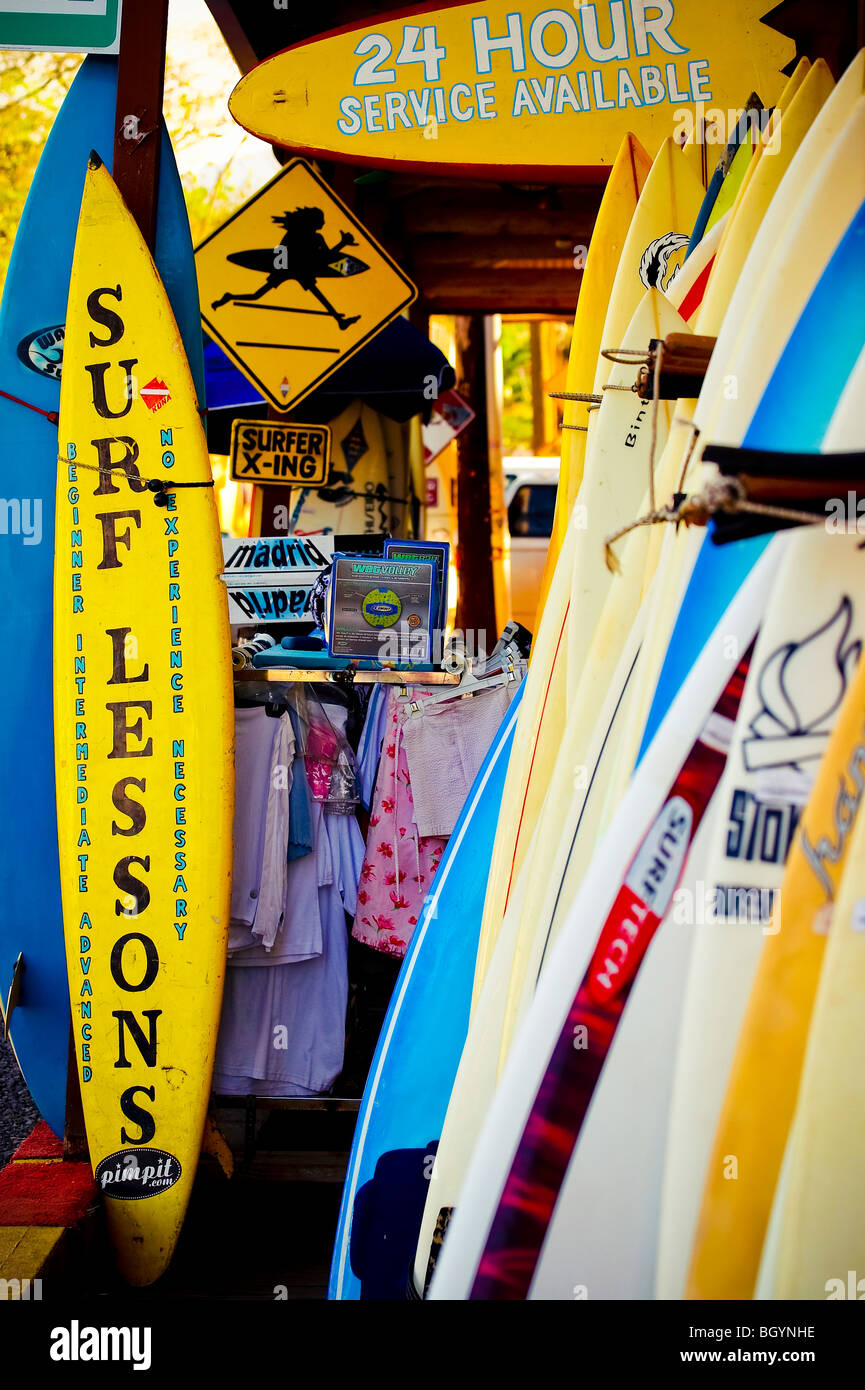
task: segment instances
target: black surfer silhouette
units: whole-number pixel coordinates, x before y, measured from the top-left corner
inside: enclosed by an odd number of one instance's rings
[[[246,269],[266,273],[267,279],[255,292],[226,293],[210,307],[215,310],[230,302],[251,303],[260,299],[286,282],[295,282],[304,290],[312,294],[343,331],[358,321],[360,315],[344,316],[332,305],[318,286],[317,281],[326,278],[346,278],[367,270],[368,266],[357,258],[344,254],[346,247],[358,245],[351,233],[343,231],[338,242],[330,248],[321,232],[325,219],[323,211],[316,207],[302,207],[273,218],[273,222],[286,230],[278,246],[234,253],[226,257],[229,261]]]

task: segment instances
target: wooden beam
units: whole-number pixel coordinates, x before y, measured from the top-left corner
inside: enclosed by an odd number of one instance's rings
[[[530,323],[530,355],[532,410],[532,445],[533,453],[540,454],[545,441],[544,425],[545,421],[545,407],[543,366],[541,340],[542,326],[540,321],[535,320]]]
[[[424,272],[418,274],[418,284],[432,312],[495,312],[510,315],[528,313],[572,316],[578,299],[581,276],[574,272],[566,273],[551,271],[474,271],[457,268],[445,268],[436,273],[425,267]]]
[[[229,0],[205,0],[220,31],[241,72],[245,75],[259,60],[250,40],[240,21],[236,8]]]
[[[556,299],[551,297],[543,298],[535,294],[518,295],[511,293],[505,306],[503,291],[484,293],[476,293],[472,300],[472,312],[487,314],[504,313],[507,318],[523,321],[534,317],[573,320],[576,306],[574,300],[567,300],[563,297]],[[453,296],[446,296],[427,300],[430,312],[437,315],[455,314],[459,312],[459,300]],[[464,300],[461,308],[466,307]]]
[[[123,6],[118,70],[113,163],[113,177],[149,248],[153,252],[155,241],[160,145],[160,127],[163,97],[168,0],[128,0]]]
[[[432,235],[416,237],[411,244],[412,257],[417,267],[438,265],[507,268],[527,262],[551,261],[575,274],[571,237],[513,237],[506,240],[488,236],[454,237]]]
[[[403,205],[404,230],[412,237],[451,233],[469,237],[473,236],[519,238],[529,236],[569,240],[571,245],[584,244],[593,227],[597,210],[543,210],[503,208],[493,199],[486,208],[465,203],[439,203],[433,198],[421,204],[411,201]]]

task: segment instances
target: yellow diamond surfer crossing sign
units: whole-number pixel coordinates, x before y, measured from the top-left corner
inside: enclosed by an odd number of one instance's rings
[[[195,250],[204,328],[256,387],[279,410],[288,412],[415,299],[417,292],[413,284],[305,161],[297,158]]]

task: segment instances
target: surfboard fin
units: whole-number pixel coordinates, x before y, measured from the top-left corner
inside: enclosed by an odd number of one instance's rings
[[[9,1039],[9,1030],[13,1013],[20,997],[21,981],[25,967],[23,952],[19,952],[13,968],[13,972],[5,1003],[0,998],[0,1027],[4,1041]]]

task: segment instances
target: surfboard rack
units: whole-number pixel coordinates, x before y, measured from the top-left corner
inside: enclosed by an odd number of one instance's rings
[[[736,512],[716,514],[713,538],[719,545],[746,536],[800,524],[832,523],[833,528],[857,531],[861,515],[865,512],[865,451],[838,452],[829,455],[788,451],[772,451],[707,444],[703,454],[704,461],[714,463],[723,477],[736,479],[744,500],[755,509],[749,512],[747,506]]]
[[[308,682],[336,684],[345,683],[362,685],[369,684],[404,685],[457,685],[461,674],[442,671],[409,671],[388,669],[380,671],[360,671],[352,667],[341,670],[329,670],[325,668],[310,670],[280,666],[279,667],[253,668],[234,672],[235,685],[276,684],[295,684],[299,682]]]
[[[853,451],[824,454],[811,452],[774,451],[735,447],[709,443],[704,447],[703,460],[715,463],[724,476],[747,477],[802,490],[815,499],[831,495],[841,487],[865,487],[865,451]]]
[[[716,339],[708,335],[669,334],[665,340],[652,339],[649,344],[648,363],[640,368],[635,386],[636,394],[643,400],[660,399],[664,400],[693,399],[698,396],[706,374]]]
[[[5,1004],[0,998],[0,1028],[4,1042],[9,1039],[9,1031],[13,1014],[20,997],[21,983],[25,967],[24,954],[20,951],[13,967],[12,977],[7,994]]]

